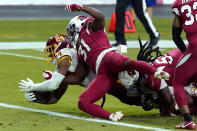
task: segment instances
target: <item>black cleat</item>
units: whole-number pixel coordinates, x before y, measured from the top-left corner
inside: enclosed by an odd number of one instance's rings
[[[116,47],[120,45],[126,45],[124,46],[128,45],[124,42],[117,42],[111,45],[114,47]]]
[[[155,47],[157,46],[155,45],[157,45],[159,40],[161,36],[160,33],[158,37],[153,37],[151,38],[148,46]]]

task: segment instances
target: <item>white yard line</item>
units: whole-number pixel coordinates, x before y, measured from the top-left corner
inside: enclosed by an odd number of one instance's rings
[[[45,114],[55,116],[61,117],[74,119],[86,121],[101,123],[103,123],[119,126],[123,126],[127,127],[138,128],[150,130],[161,131],[173,131],[171,130],[160,128],[145,126],[142,125],[132,124],[120,122],[114,122],[106,120],[99,119],[93,118],[89,118],[77,116],[63,113],[55,112],[46,110],[42,110],[31,108],[25,107],[14,105],[7,104],[5,103],[1,103],[0,101],[0,106],[3,107],[7,108],[16,109],[27,111],[36,112]]]
[[[1,55],[8,55],[15,56],[28,58],[35,59],[44,60],[44,58],[40,57],[31,56],[27,55],[16,54],[14,53],[0,52]]]
[[[0,49],[43,49],[45,47],[46,43],[47,42],[0,42]],[[158,42],[158,46],[161,48],[176,48],[176,46],[172,40],[161,40]],[[130,48],[139,48],[139,44],[138,41],[127,41],[127,47]],[[115,41],[110,41],[111,44],[115,43]],[[147,41],[145,40],[141,41],[144,43]],[[183,41],[186,43],[187,43],[187,41]]]

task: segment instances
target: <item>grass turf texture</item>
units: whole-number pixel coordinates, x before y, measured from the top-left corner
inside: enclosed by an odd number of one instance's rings
[[[66,93],[57,104],[51,105],[44,105],[27,102],[24,97],[24,93],[20,92],[18,86],[18,82],[22,79],[29,77],[36,82],[40,82],[43,80],[42,75],[42,70],[46,69],[49,70],[54,70],[55,66],[49,65],[45,62],[46,61],[5,55],[0,55],[0,84],[0,102],[34,108],[71,114],[79,116],[90,117],[88,114],[81,111],[77,108],[77,103],[79,95],[85,89],[78,86],[69,86],[69,87]],[[97,123],[51,116],[38,113],[31,112],[0,107],[0,131],[24,131],[28,129],[30,131],[54,131],[72,130],[81,131],[85,130],[102,131],[100,130],[112,131],[133,130],[131,131],[145,130],[143,129],[130,128],[121,126],[115,126],[107,124]],[[59,33],[65,33],[65,27],[67,23],[65,20],[0,20],[0,26],[1,30],[0,37],[0,42],[15,41],[45,41],[52,35]],[[121,122],[143,125],[161,128],[172,129],[177,124],[182,122],[182,117],[159,117],[159,111],[155,109],[147,112],[140,107],[125,105],[115,98],[107,94],[107,100],[103,108],[111,112],[122,110],[125,116]],[[159,18],[154,20],[155,25],[162,35],[161,39],[171,40],[171,18]],[[150,39],[139,21],[136,21],[136,25],[138,33],[126,34],[127,40],[137,40],[138,34],[143,39]],[[43,57],[43,53],[35,50],[0,50],[0,52],[7,52],[19,54]],[[139,49],[128,49],[128,53],[126,55],[135,60]],[[107,33],[110,40],[114,40],[113,33]],[[107,19],[106,28],[108,27],[109,19]],[[164,52],[168,52],[167,48]],[[100,104],[101,100],[97,103]]]
[[[0,89],[0,102],[28,107],[53,111],[75,115],[79,116],[90,117],[89,115],[81,111],[77,107],[77,103],[80,93],[85,89],[79,86],[69,86],[68,90],[57,104],[51,105],[44,105],[32,103],[27,102],[24,97],[24,93],[20,92],[18,86],[18,82],[22,79],[29,77],[36,82],[42,82],[42,70],[46,69],[49,70],[54,70],[55,67],[52,65],[48,65],[44,60],[38,60],[27,58],[11,56],[4,55],[0,55],[1,62],[0,65],[1,68],[0,73],[1,74],[0,79],[1,86]],[[0,130],[5,131],[13,131],[11,130],[20,131],[26,130],[33,131],[37,130],[42,131],[51,131],[55,130],[59,131],[66,130],[81,130],[79,131],[91,130],[98,131],[102,130],[111,131],[109,130],[118,131],[124,130],[127,131],[131,130],[134,131],[143,130],[145,129],[140,129],[117,126],[106,124],[83,121],[46,115],[38,113],[12,109],[9,109],[0,107],[0,114],[1,118],[0,123]],[[120,110],[126,115],[121,122],[143,125],[154,127],[172,129],[175,124],[182,122],[182,117],[159,117],[159,111],[155,109],[150,111],[145,111],[140,107],[125,105],[115,98],[113,96],[107,95],[107,100],[104,107],[107,111],[114,112]],[[1,52],[7,52],[19,54],[25,54],[30,55],[31,51],[33,56],[37,56],[42,57],[43,53],[39,51],[33,50],[1,50]],[[136,58],[136,52],[140,49],[129,49],[129,52],[134,52],[131,54],[126,54],[131,58]],[[102,103],[99,100],[98,104]]]

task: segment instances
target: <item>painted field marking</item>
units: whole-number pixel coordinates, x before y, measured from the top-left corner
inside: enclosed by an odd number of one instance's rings
[[[38,42],[0,42],[0,49],[37,49],[41,48],[39,49],[44,49],[45,45],[46,47],[46,42],[42,41]],[[161,48],[176,48],[176,46],[172,40],[159,40],[158,45]],[[140,46],[139,47],[139,42],[136,40],[132,40],[134,41],[127,41],[127,48],[139,48]],[[142,40],[142,43],[145,43],[146,41],[147,40]],[[111,44],[115,43],[115,41],[110,41]],[[187,40],[184,40],[184,43],[188,43]]]
[[[171,130],[160,128],[145,126],[134,124],[125,123],[121,122],[116,122],[105,120],[100,119],[96,118],[91,118],[81,117],[73,115],[62,113],[45,110],[41,110],[32,108],[25,107],[14,105],[7,104],[5,103],[1,103],[0,101],[0,106],[3,107],[7,108],[16,109],[27,111],[35,112],[49,115],[61,117],[74,119],[88,121],[92,122],[103,123],[119,126],[123,126],[127,127],[138,128],[150,130],[161,131],[173,131]]]
[[[45,60],[44,58],[40,57],[31,56],[27,55],[23,55],[14,53],[0,52],[1,55],[8,55],[22,57],[34,59]]]

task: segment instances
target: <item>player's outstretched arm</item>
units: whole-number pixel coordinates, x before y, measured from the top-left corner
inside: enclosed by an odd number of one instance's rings
[[[182,30],[181,21],[178,15],[175,14],[174,16],[172,28],[172,34],[173,40],[176,45],[181,51],[182,53],[187,49],[184,42],[183,41],[181,37]]]
[[[100,11],[96,9],[86,6],[83,6],[83,11],[91,15],[91,16],[95,18],[91,26],[92,31],[94,31],[95,32],[100,30],[104,28],[105,26],[105,18],[104,14]]]
[[[91,7],[79,5],[80,4],[72,4],[70,5],[66,5],[65,10],[68,11],[74,12],[78,11],[82,11],[87,13],[93,17],[94,17],[94,20],[92,24],[91,23],[91,28],[93,32],[99,31],[100,30],[104,28],[105,26],[105,18],[104,14],[100,11]]]
[[[25,92],[25,97],[28,102],[32,102],[42,104],[53,104],[57,103],[66,91],[68,86],[69,85],[67,85],[63,83],[62,82],[59,86],[59,88],[53,91],[43,91],[45,92],[37,91],[29,92]]]
[[[53,74],[51,78],[51,79],[44,81],[40,83],[35,83],[30,79],[28,77],[27,81],[23,80],[21,80],[19,84],[19,88],[21,88],[20,92],[21,91],[27,92],[36,91],[52,91],[57,89],[62,81],[64,79],[70,65],[70,57],[66,57],[61,59],[58,61],[57,69]]]

